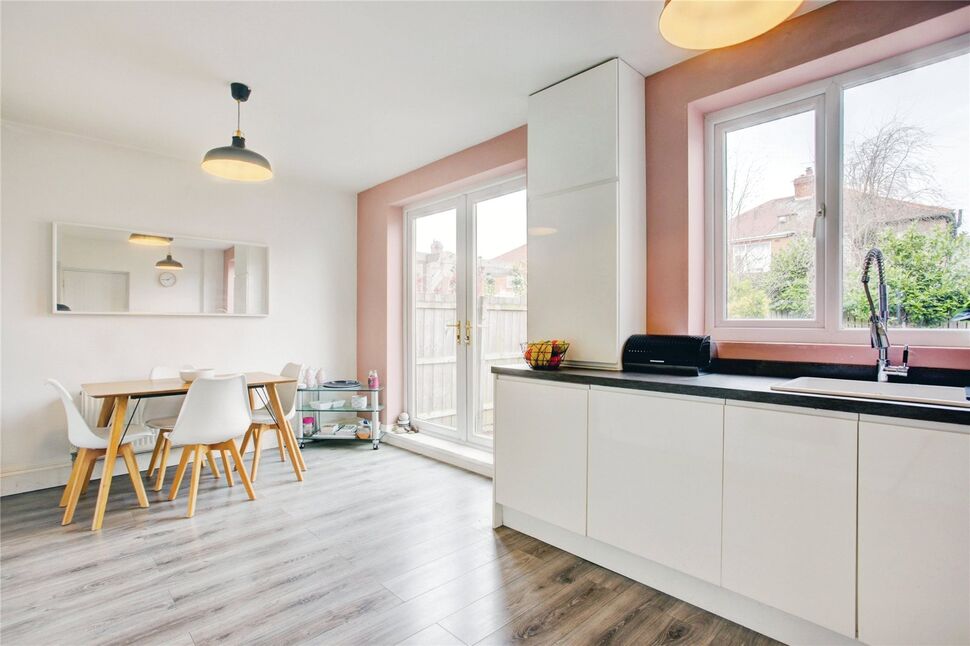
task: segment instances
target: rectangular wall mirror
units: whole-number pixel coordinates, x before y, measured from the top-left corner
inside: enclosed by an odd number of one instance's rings
[[[268,248],[263,245],[197,238],[178,235],[70,224],[55,223],[53,229],[53,312],[60,314],[78,313],[92,314],[266,316],[268,312]]]

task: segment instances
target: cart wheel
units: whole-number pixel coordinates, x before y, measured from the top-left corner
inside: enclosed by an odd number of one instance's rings
[[[379,449],[379,445],[378,443],[374,443],[372,447],[373,450],[377,450]]]

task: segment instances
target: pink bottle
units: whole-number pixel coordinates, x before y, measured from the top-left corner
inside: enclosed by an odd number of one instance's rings
[[[376,389],[380,387],[380,383],[377,371],[375,370],[369,371],[367,383],[369,389]]]

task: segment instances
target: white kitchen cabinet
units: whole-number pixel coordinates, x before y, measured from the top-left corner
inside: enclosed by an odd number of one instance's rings
[[[587,428],[588,386],[519,379],[500,376],[495,385],[495,467],[494,482],[496,502],[581,535],[586,534]]]
[[[588,536],[715,584],[720,584],[723,400],[594,387],[590,390],[588,484]]]
[[[856,501],[857,415],[810,409],[799,410],[755,404],[731,405],[725,406],[722,547],[722,586],[743,595],[848,636],[855,637]],[[906,598],[912,591],[899,591]]]
[[[614,257],[617,233],[616,208],[616,182],[553,196],[530,204],[530,231],[555,229],[553,234],[529,235],[529,315],[527,323],[531,340],[557,338],[569,340],[571,344],[566,357],[572,362],[588,364],[616,362],[618,354],[617,339],[618,309],[618,265],[614,262],[597,262],[596,259]],[[556,271],[532,271],[536,267],[557,267]],[[590,228],[590,222],[597,222],[598,226]]]
[[[529,104],[528,183],[529,281],[530,315],[527,323],[529,340],[564,338],[572,344],[566,359],[572,365],[619,370],[623,343],[632,334],[645,331],[645,262],[646,246],[645,211],[644,99],[643,76],[616,58],[531,95]]]
[[[859,431],[859,536],[858,625],[860,641],[873,645],[970,644],[970,436],[965,429],[939,424],[932,428],[918,428],[926,423],[874,421],[862,420]]]
[[[605,180],[614,180],[618,175],[618,70],[620,62],[614,59],[556,84],[530,96],[528,107],[529,192],[537,197],[563,190]]]

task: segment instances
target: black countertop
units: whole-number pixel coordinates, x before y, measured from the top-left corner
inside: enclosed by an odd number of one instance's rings
[[[770,390],[771,386],[789,381],[792,377],[779,377],[713,373],[695,377],[568,368],[550,371],[533,370],[526,365],[516,366],[498,366],[491,368],[494,374],[549,381],[653,391],[743,401],[757,402],[827,410],[958,424],[970,426],[970,409],[902,402],[793,393]]]

